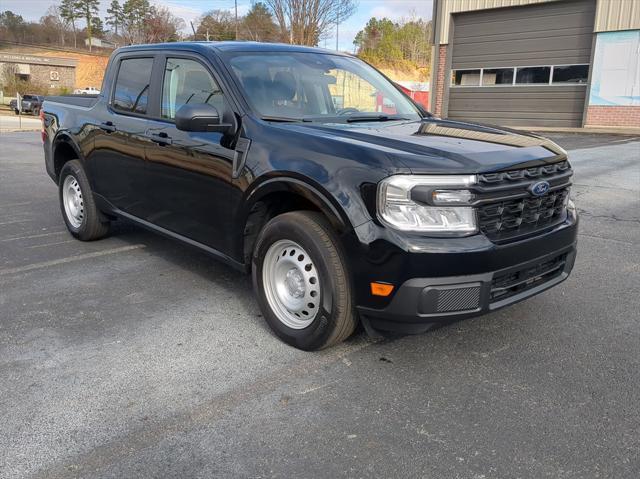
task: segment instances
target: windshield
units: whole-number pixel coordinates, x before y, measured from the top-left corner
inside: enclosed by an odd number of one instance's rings
[[[264,53],[247,52],[236,54],[229,61],[234,74],[244,90],[249,103],[265,119],[332,121],[342,118],[348,121],[356,119],[365,120],[370,117],[374,119],[419,119],[421,115],[417,108],[386,79],[372,67],[355,58],[329,54],[290,52]]]

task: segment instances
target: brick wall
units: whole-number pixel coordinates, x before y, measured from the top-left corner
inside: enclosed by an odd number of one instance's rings
[[[442,116],[445,87],[446,70],[447,54],[447,45],[440,45],[438,52],[438,62],[435,79],[435,85],[432,89],[432,112],[437,116]]]
[[[605,126],[628,127],[635,127],[640,128],[640,106],[605,106],[596,105],[588,107],[585,126]]]

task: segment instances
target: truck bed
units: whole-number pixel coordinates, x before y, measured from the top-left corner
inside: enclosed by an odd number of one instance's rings
[[[45,101],[52,102],[86,108],[91,108],[98,102],[99,95],[73,94],[68,95],[50,96],[45,97]]]

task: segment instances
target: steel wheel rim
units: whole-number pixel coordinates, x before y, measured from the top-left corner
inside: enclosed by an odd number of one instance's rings
[[[68,175],[64,180],[62,192],[63,202],[66,216],[70,224],[75,228],[79,228],[84,220],[84,206],[81,188],[76,178],[70,175]]]
[[[264,290],[267,301],[272,311],[283,324],[292,329],[303,329],[309,326],[318,314],[321,289],[319,276],[316,268],[309,254],[298,244],[289,240],[279,240],[271,245],[266,253],[263,263],[262,277]]]

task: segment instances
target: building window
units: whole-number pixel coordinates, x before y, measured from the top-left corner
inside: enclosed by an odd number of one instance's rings
[[[454,70],[452,76],[452,85],[459,86],[480,86],[480,81],[481,69],[475,69],[473,70]]]
[[[587,85],[590,64],[577,64],[575,65],[543,66],[528,66],[451,70],[451,87],[473,87],[512,86],[541,85]]]
[[[576,65],[554,66],[553,70],[552,84],[563,83],[586,83],[588,79],[589,65]]]
[[[544,66],[540,67],[520,67],[516,69],[516,84],[548,84],[550,79],[551,67],[549,66]]]
[[[482,82],[482,86],[503,85],[512,85],[513,81],[514,73],[514,68],[497,68],[495,69],[483,69]]]

